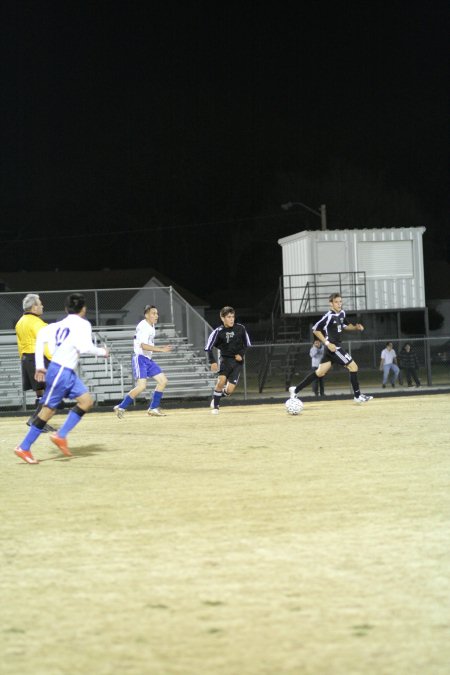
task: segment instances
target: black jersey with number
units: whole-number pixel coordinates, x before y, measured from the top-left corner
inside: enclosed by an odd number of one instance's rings
[[[209,359],[211,363],[216,362],[212,353],[213,348],[220,350],[222,357],[233,357],[238,354],[243,357],[247,347],[251,345],[250,339],[246,330],[243,324],[235,323],[233,327],[227,328],[223,325],[215,329],[209,336],[205,349],[208,354]]]
[[[329,341],[337,346],[341,345],[342,339],[342,334],[344,327],[348,325],[348,321],[346,319],[346,315],[344,309],[337,313],[330,310],[313,326],[312,331],[321,331],[322,333]]]

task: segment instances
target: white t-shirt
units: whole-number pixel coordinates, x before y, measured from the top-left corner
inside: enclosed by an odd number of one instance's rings
[[[383,365],[391,365],[396,357],[396,353],[394,349],[388,350],[386,347],[381,353],[381,359],[382,359],[384,363]]]
[[[92,328],[90,322],[76,314],[69,314],[61,321],[47,325],[39,331],[36,341],[35,360],[37,369],[44,369],[44,344],[47,343],[52,356],[52,362],[73,370],[77,367],[80,354],[91,354],[105,357],[107,351],[103,348],[95,346],[92,341]]]
[[[152,352],[147,350],[143,350],[140,345],[143,343],[150,345],[154,345],[155,333],[156,333],[155,326],[148,323],[146,319],[144,319],[136,326],[136,330],[134,338],[134,353],[139,356],[140,355],[150,359],[152,358]]]

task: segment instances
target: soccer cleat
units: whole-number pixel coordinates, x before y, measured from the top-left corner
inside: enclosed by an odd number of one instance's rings
[[[296,393],[295,391],[296,387],[294,386],[290,386],[288,390],[290,395],[290,398],[296,398]]]
[[[114,406],[113,410],[118,418],[121,419],[123,418],[125,413],[125,409],[120,408],[119,404],[118,406]]]
[[[33,456],[31,452],[32,451],[25,451],[20,448],[19,446],[15,448],[14,453],[20,458],[27,463],[32,464],[38,464],[39,462]]]
[[[354,401],[357,403],[364,403],[369,401],[373,399],[373,396],[360,394],[360,396],[358,397],[354,397]]]
[[[150,416],[167,416],[166,414],[162,412],[159,408],[151,408],[147,410],[147,414]]]
[[[59,437],[57,434],[51,434],[50,439],[66,457],[71,457],[72,455],[68,447],[67,439]]]
[[[219,409],[218,408],[214,408],[211,410],[211,414],[216,415],[220,414],[219,413]]]

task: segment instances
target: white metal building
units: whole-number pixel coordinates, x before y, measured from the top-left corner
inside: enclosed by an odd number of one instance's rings
[[[425,290],[422,236],[425,231],[425,227],[405,227],[397,228],[304,231],[278,240],[282,248],[283,273],[282,282],[282,295],[285,314],[298,314],[328,310],[328,295],[338,290],[345,299],[346,309],[373,311],[416,309],[425,308]]]

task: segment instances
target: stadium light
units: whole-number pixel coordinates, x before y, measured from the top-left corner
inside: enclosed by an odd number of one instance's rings
[[[327,226],[326,205],[321,203],[319,211],[308,206],[300,202],[286,202],[288,203],[281,204],[281,208],[286,211],[290,210],[294,206],[300,206],[318,216],[321,218],[321,230],[327,230]]]

